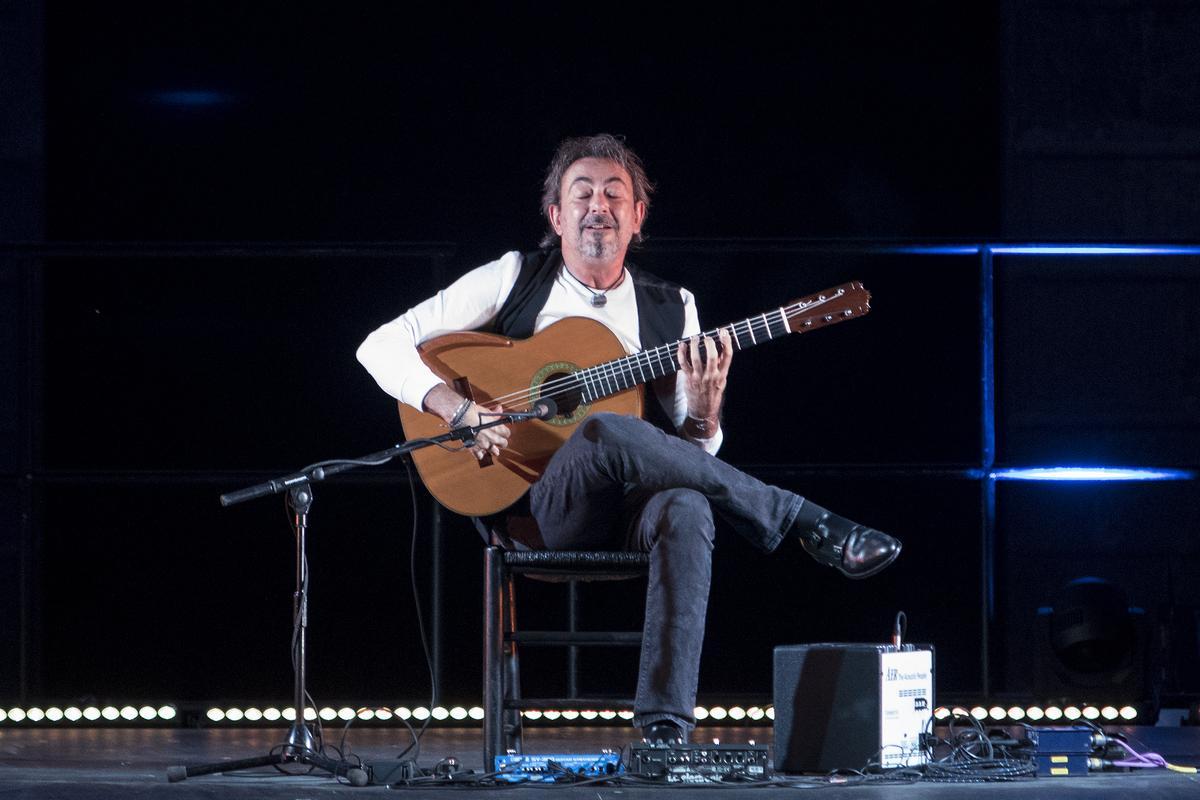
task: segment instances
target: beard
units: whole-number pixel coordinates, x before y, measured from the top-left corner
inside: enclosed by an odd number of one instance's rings
[[[619,240],[618,231],[615,220],[598,216],[590,216],[583,221],[580,233],[580,253],[586,257],[593,259],[605,259],[610,258],[616,254]],[[609,230],[615,235],[611,237],[606,237],[606,230],[589,229],[587,225],[604,224],[612,226]]]
[[[585,257],[593,259],[606,259],[615,255],[617,247],[615,240],[605,238],[603,231],[585,231],[580,241],[580,251]]]

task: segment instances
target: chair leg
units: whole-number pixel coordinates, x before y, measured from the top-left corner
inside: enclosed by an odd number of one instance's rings
[[[503,751],[503,726],[504,720],[503,701],[505,691],[503,669],[503,638],[504,622],[502,618],[504,604],[502,551],[496,547],[488,547],[485,552],[484,597],[484,627],[483,702],[484,706],[483,741],[484,771],[494,770],[495,756]]]
[[[518,645],[513,641],[504,642],[504,685],[504,701],[514,701],[521,699],[521,688]],[[513,575],[505,571],[502,587],[502,630],[506,634],[516,631],[515,583]],[[519,753],[523,752],[522,732],[522,719],[520,709],[510,708],[505,711],[504,718],[503,735],[505,749]]]
[[[578,668],[579,648],[572,645],[567,647],[567,696],[572,699],[579,698],[578,675]],[[579,596],[578,581],[572,580],[568,582],[568,631],[574,633],[578,631],[578,616]]]

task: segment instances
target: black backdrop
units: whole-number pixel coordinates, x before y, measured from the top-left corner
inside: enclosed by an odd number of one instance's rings
[[[1120,2],[1092,11],[1022,3],[817,4],[776,12],[686,14],[624,9],[317,7],[139,3],[39,10],[40,81],[4,95],[41,98],[41,127],[0,130],[4,143],[35,137],[43,183],[12,198],[44,210],[40,230],[4,236],[49,241],[48,247],[7,245],[0,272],[7,311],[0,345],[17,367],[4,424],[3,542],[6,663],[0,695],[286,699],[292,549],[282,509],[273,500],[221,511],[215,494],[318,458],[372,451],[397,436],[394,407],[352,359],[362,336],[467,268],[539,238],[538,196],[543,165],[562,136],[605,130],[627,135],[659,185],[641,263],[694,289],[710,324],[745,315],[814,289],[858,277],[876,294],[871,318],[739,357],[729,398],[726,458],[905,538],[905,559],[878,580],[853,585],[816,569],[796,548],[765,559],[722,530],[702,678],[705,694],[766,694],[773,644],[883,638],[897,608],[909,612],[913,637],[938,644],[940,689],[973,692],[983,683],[982,484],[965,473],[987,462],[982,412],[980,256],[880,251],[871,241],[1198,236],[1188,200],[1135,161],[1195,170],[1188,134],[1199,127],[1185,48],[1154,46],[1197,24],[1178,9],[1158,20]],[[996,259],[998,463],[1037,464],[1079,460],[1187,466],[1196,462],[1196,275],[1192,259]],[[319,699],[414,701],[425,692],[406,575],[410,506],[402,472],[386,469],[321,488],[313,522],[312,687]],[[991,688],[1026,689],[1030,610],[1078,567],[1130,583],[1149,607],[1184,595],[1197,578],[1183,569],[1169,589],[1154,578],[1174,554],[1189,554],[1194,482],[1102,496],[1015,487],[999,492]],[[447,695],[469,700],[478,694],[480,542],[462,520],[443,518],[441,562],[433,560],[432,503],[419,499],[418,582],[442,585],[441,664]],[[635,618],[641,603],[630,588],[595,613]],[[633,672],[591,663],[589,679],[618,684]],[[1117,306],[1132,336],[1103,323]],[[1104,68],[1103,87],[1088,84],[1089,70]],[[1048,192],[1045,175],[1070,175]]]

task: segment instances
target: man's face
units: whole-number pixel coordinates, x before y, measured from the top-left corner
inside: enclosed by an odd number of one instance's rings
[[[639,232],[645,215],[645,204],[634,199],[632,180],[625,169],[613,161],[588,157],[575,162],[565,172],[560,189],[562,204],[549,206],[549,218],[554,229],[561,238],[564,252],[573,252],[590,261],[608,261],[623,257],[633,236]]]

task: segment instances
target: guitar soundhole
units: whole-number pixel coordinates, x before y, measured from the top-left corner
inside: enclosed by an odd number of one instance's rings
[[[546,422],[551,425],[564,426],[576,423],[585,417],[591,408],[583,396],[583,383],[573,375],[579,371],[579,367],[569,362],[554,362],[544,366],[535,374],[531,383],[532,393],[535,399],[544,396],[555,401],[557,414]]]
[[[547,393],[557,403],[557,413],[553,421],[560,421],[567,418],[573,417],[583,403],[583,398],[580,389],[571,382],[569,373],[553,373],[546,378],[545,383],[554,385],[563,380],[564,388],[557,388]]]

